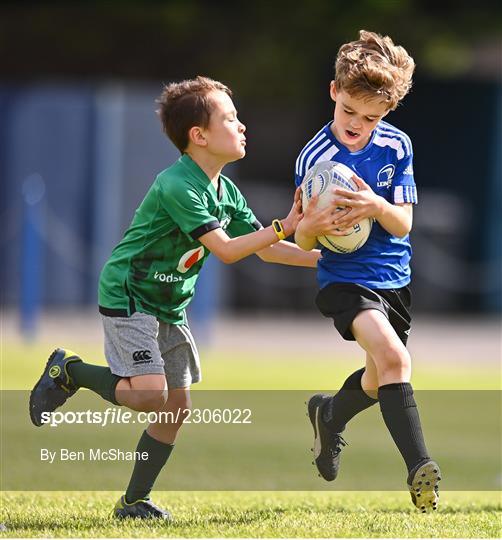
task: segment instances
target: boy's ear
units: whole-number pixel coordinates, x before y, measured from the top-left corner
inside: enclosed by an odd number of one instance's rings
[[[333,79],[330,84],[330,96],[332,100],[336,102],[336,96],[337,94],[335,82]]]
[[[205,146],[207,145],[207,141],[203,133],[201,128],[199,126],[195,126],[189,129],[188,135],[189,141],[196,145],[197,146]]]

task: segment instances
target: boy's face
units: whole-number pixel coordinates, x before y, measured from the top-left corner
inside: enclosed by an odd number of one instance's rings
[[[206,142],[206,150],[210,152],[214,157],[219,158],[226,163],[238,160],[245,156],[245,151],[246,139],[244,135],[246,128],[237,118],[237,112],[231,98],[224,91],[212,91],[209,96],[213,104],[213,110],[212,110],[208,127],[202,131]]]
[[[337,139],[351,151],[357,151],[363,148],[369,140],[372,132],[375,128],[377,124],[389,111],[387,104],[377,99],[369,100],[365,98],[352,96],[343,90],[337,91],[333,80],[330,87],[330,95],[335,102],[334,121],[332,125],[332,130]]]

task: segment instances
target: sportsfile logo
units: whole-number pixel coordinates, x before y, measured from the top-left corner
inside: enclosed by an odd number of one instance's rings
[[[133,355],[132,355],[135,365],[152,363],[153,361],[151,355],[151,351],[149,350],[140,350],[133,352]]]
[[[395,171],[395,166],[392,164],[387,164],[378,171],[377,178],[377,187],[385,187],[390,188]]]

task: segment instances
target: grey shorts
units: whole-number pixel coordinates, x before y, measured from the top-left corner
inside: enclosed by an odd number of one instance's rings
[[[187,387],[201,380],[201,373],[199,355],[188,325],[174,325],[157,320],[154,316],[136,311],[131,317],[113,317],[102,315],[104,331],[104,337],[105,357],[113,374],[123,377],[130,377],[149,374],[165,374],[169,388],[180,388]]]

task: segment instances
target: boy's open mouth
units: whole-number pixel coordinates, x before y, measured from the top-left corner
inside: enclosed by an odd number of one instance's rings
[[[359,134],[355,132],[349,131],[351,130],[346,130],[346,133],[349,138],[355,138],[359,136]]]

